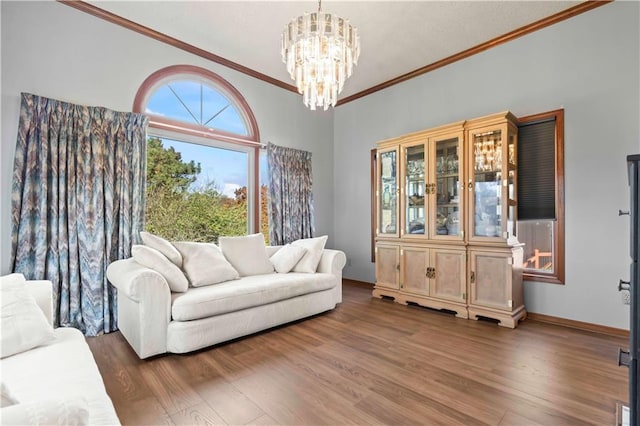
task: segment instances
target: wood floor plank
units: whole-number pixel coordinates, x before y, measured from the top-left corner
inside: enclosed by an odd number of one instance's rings
[[[390,300],[371,298],[371,286],[344,280],[343,303],[332,311],[189,354],[179,355],[170,354],[140,361],[119,332],[87,339],[122,424],[240,424],[325,425],[346,424],[541,425],[588,425],[613,424],[615,420],[615,402],[627,400],[628,370],[616,366],[617,347],[628,347],[626,339],[525,320],[513,331],[490,322],[463,320],[448,314],[416,306],[403,306]]]
[[[183,425],[188,426],[192,425],[195,426],[203,426],[228,425],[210,405],[203,401],[202,403],[186,408],[180,410],[174,413],[170,416],[175,425],[179,426]]]

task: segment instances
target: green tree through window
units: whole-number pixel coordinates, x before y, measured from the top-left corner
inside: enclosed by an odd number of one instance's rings
[[[213,180],[206,180],[194,186],[201,172],[201,165],[193,161],[187,162],[183,161],[181,153],[176,151],[173,147],[164,147],[160,138],[148,138],[147,154],[146,224],[144,229],[174,241],[186,241],[217,242],[219,236],[246,234],[247,222],[246,187],[235,191],[235,199],[224,195]]]

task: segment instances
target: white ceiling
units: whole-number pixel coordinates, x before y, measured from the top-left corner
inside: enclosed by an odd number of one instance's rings
[[[361,53],[359,61],[339,98],[352,95],[470,48],[583,2],[578,1],[340,1],[324,0],[321,9],[348,19],[359,30]],[[280,51],[280,36],[286,24],[298,15],[317,10],[317,1],[264,1],[87,1],[95,6],[195,46],[288,84],[293,84],[282,63]]]

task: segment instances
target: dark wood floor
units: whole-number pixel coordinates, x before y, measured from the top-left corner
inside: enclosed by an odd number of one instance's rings
[[[88,340],[122,424],[271,424],[314,425],[368,424],[555,425],[614,425],[616,400],[627,400],[627,369],[616,366],[617,348],[629,346],[625,339],[524,320],[516,330],[505,329],[492,323],[458,319],[450,315],[414,306],[402,306],[391,301],[371,298],[371,288],[344,280],[344,303],[327,313],[188,355],[165,355],[141,362],[119,332]]]

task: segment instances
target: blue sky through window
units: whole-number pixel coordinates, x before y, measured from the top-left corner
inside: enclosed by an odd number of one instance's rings
[[[198,81],[181,80],[168,83],[158,88],[149,99],[146,106],[146,113],[158,115],[192,124],[202,125],[207,127],[245,136],[249,135],[243,119],[234,105],[216,89]]]

